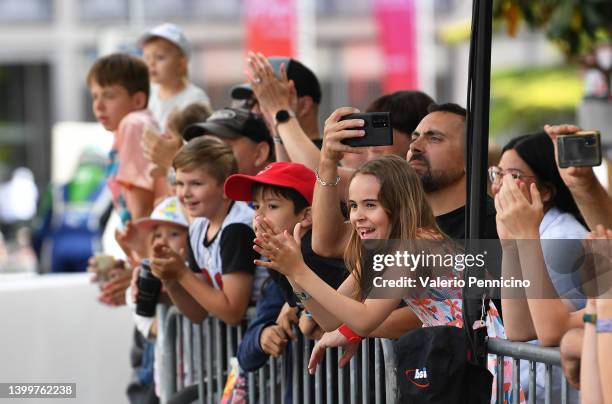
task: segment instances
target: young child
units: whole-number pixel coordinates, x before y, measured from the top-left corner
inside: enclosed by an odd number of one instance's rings
[[[177,253],[186,261],[188,250],[188,221],[176,196],[172,196],[163,200],[154,210],[149,218],[141,218],[132,224],[131,239],[127,241],[140,257],[151,257],[154,250],[163,247],[168,248]],[[139,331],[146,337],[155,336],[154,319],[135,315],[135,322]],[[138,292],[137,283],[139,272],[139,267],[135,266],[132,274],[131,297],[128,301],[135,303]]]
[[[188,220],[176,196],[172,196],[163,200],[154,210],[150,217],[137,220],[131,226],[130,239],[126,241],[137,254],[142,257],[149,257],[153,255],[153,251],[162,247],[170,249],[178,254],[185,262],[188,258],[189,243],[188,226]],[[135,306],[138,294],[138,280],[141,268],[135,264],[132,275],[131,288],[126,298],[128,305],[133,311],[133,318],[137,328],[143,336],[150,340],[157,338],[157,319],[153,317],[146,317],[135,314]],[[144,356],[148,355],[149,361],[153,361],[153,367],[155,386],[159,387],[160,360],[162,356],[160,343],[155,343],[154,355],[152,351],[153,343],[150,342],[144,346],[151,352],[144,352]],[[168,302],[168,296],[163,290],[159,298],[161,302]],[[183,332],[187,335],[190,331],[190,326],[185,326]],[[185,380],[189,380],[193,375],[185,374]],[[175,289],[180,286],[172,285],[165,285]],[[144,367],[148,372],[152,371],[150,367]],[[140,371],[138,375],[140,379],[144,373]],[[192,301],[190,305],[194,306],[198,304]],[[155,393],[158,397],[160,392],[156,389]],[[138,380],[141,384],[144,380]]]
[[[173,301],[179,309],[194,322],[200,322],[209,314],[231,325],[240,324],[251,300],[256,270],[254,263],[255,254],[251,248],[254,235],[252,227],[253,211],[245,202],[233,202],[224,195],[223,185],[226,178],[237,171],[237,164],[231,149],[220,140],[210,137],[201,137],[188,142],[179,152],[173,162],[177,182],[176,193],[192,220],[189,230],[191,246],[196,264],[204,279],[199,277],[189,269],[180,255],[163,246],[155,250],[151,262],[153,272],[164,282]],[[195,308],[185,304],[185,297],[193,298],[199,305]],[[169,283],[173,280],[184,289],[178,290]]]
[[[257,174],[253,176],[238,174],[230,176],[225,183],[225,193],[229,198],[240,201],[252,201],[256,216],[265,218],[276,227],[282,230],[292,231],[298,224],[302,245],[302,252],[305,258],[323,280],[335,288],[339,286],[347,275],[342,260],[321,257],[313,253],[311,246],[311,208],[315,179],[314,172],[301,164],[282,162],[277,162],[269,165]],[[255,318],[250,322],[237,352],[238,361],[241,369],[247,371],[255,371],[266,363],[269,355],[277,357],[283,354],[289,340],[295,338],[289,321],[280,321],[281,308],[288,303],[294,308],[298,302],[286,278],[275,271],[269,271],[274,282],[265,282],[261,297],[257,302]],[[291,402],[291,392],[289,388],[284,402]]]
[[[174,109],[181,110],[191,103],[200,102],[210,106],[210,100],[203,90],[188,81],[188,63],[190,55],[190,47],[184,34],[180,28],[173,24],[165,23],[154,28],[144,34],[140,40],[143,52],[143,57],[147,65],[152,83],[149,104],[149,108],[158,122],[162,131],[166,130],[168,117]]]
[[[140,59],[126,54],[115,53],[98,59],[91,68],[86,79],[93,99],[93,111],[98,121],[108,130],[114,133],[114,141],[110,154],[110,163],[107,169],[108,184],[113,196],[113,204],[123,223],[149,216],[152,210],[155,199],[166,194],[167,187],[165,178],[153,178],[148,174],[154,166],[144,157],[140,141],[147,127],[158,128],[154,118],[146,108],[149,95],[149,81],[147,67]]]
[[[141,144],[142,137],[147,128],[158,128],[152,114],[146,109],[150,90],[148,70],[144,62],[139,58],[125,54],[115,53],[98,59],[91,68],[87,77],[87,81],[93,101],[93,112],[100,123],[115,136],[107,169],[107,183],[111,191],[114,207],[120,221],[124,225],[129,221],[133,221],[151,215],[156,197],[165,196],[167,192],[167,183],[164,177],[154,178],[148,175],[155,166],[145,158]],[[152,366],[151,362],[153,345],[145,340],[139,333],[135,331],[131,357],[132,366],[137,377],[128,387],[128,395],[131,401],[144,400],[155,400],[154,386],[151,373]],[[104,286],[100,300],[117,304],[126,304],[125,292],[130,283],[131,271],[123,270]],[[107,299],[108,295],[119,299]],[[145,373],[148,377],[140,377]]]
[[[341,259],[328,259],[315,254],[311,247],[311,226],[312,222],[310,206],[312,202],[315,180],[314,172],[300,163],[277,162],[270,164],[254,176],[240,174],[232,175],[225,183],[225,193],[231,199],[242,201],[252,201],[257,217],[266,218],[278,229],[292,232],[298,223],[300,224],[300,237],[302,241],[302,251],[306,260],[310,263],[320,277],[330,284],[339,285],[346,276],[345,268]],[[286,278],[274,270],[270,274],[283,290],[287,302],[292,306],[296,306],[298,300]]]

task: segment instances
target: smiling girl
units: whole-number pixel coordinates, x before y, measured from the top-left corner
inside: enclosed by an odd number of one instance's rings
[[[270,260],[256,263],[277,270],[287,276],[306,307],[325,330],[334,330],[343,323],[359,335],[367,336],[387,319],[400,302],[400,298],[374,299],[366,298],[371,287],[372,268],[361,268],[364,240],[377,239],[400,239],[407,240],[430,239],[447,239],[436,224],[432,211],[427,203],[419,177],[406,161],[396,156],[386,156],[368,162],[355,172],[349,184],[349,223],[341,224],[349,230],[347,247],[344,255],[346,264],[351,274],[337,291],[325,284],[304,263],[300,253],[298,242],[286,232],[278,233],[264,219],[258,222],[255,250]],[[461,290],[444,290],[431,288],[427,292],[430,298],[425,299],[405,298],[405,302],[425,326],[448,325],[463,327]],[[337,174],[331,166],[320,167],[319,180],[323,175],[325,179],[318,182],[315,198],[324,193],[337,195],[336,189],[327,186],[329,178],[334,178]],[[503,328],[496,309],[490,306],[486,322],[488,335],[492,337],[504,337]],[[504,367],[504,397],[510,401],[512,392],[510,388],[512,371],[510,360]],[[314,209],[335,209],[329,198],[325,207],[315,205]],[[495,374],[495,359],[490,357],[488,368]],[[314,372],[318,359],[311,358],[310,372]],[[351,121],[343,121],[347,128],[352,125]],[[493,382],[493,395],[497,385]],[[313,357],[318,353],[315,347]],[[356,128],[360,123],[353,123]],[[329,121],[327,125],[335,125]]]

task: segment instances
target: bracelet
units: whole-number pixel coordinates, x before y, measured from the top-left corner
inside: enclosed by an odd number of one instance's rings
[[[357,334],[352,330],[345,324],[342,324],[338,329],[338,331],[348,339],[349,343],[356,344],[356,343],[360,343],[363,339],[363,337]]]
[[[339,184],[341,177],[339,176],[336,177],[336,181],[333,183],[324,181],[320,176],[319,173],[318,169],[313,170],[315,171],[316,180],[320,185],[325,186],[331,187],[335,187]]]
[[[283,142],[281,137],[279,136],[273,136],[273,143],[279,145],[283,145]]]
[[[600,319],[596,321],[596,332],[599,333],[612,333],[612,319]]]
[[[597,320],[597,314],[595,313],[591,314],[587,313],[584,313],[583,316],[583,322],[586,323],[590,323],[595,325]]]

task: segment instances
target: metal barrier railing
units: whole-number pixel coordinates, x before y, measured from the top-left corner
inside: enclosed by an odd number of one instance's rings
[[[487,349],[490,354],[497,355],[497,403],[503,403],[503,378],[504,380],[503,357],[512,357],[512,369],[513,381],[512,379],[513,396],[517,403],[519,398],[520,378],[520,360],[528,361],[529,377],[527,403],[530,404],[536,403],[536,394],[537,390],[536,381],[536,364],[543,364],[545,373],[544,382],[544,404],[553,404],[553,367],[561,367],[560,353],[558,348],[552,348],[544,347],[522,342],[516,342],[494,338],[490,338],[487,342]],[[570,403],[570,390],[574,390],[569,384],[561,371],[561,382],[560,403],[565,404]]]
[[[248,403],[281,403],[287,390],[291,388],[293,403],[399,403],[399,393],[397,385],[397,362],[392,341],[385,339],[365,339],[347,369],[337,368],[337,362],[344,351],[340,348],[327,350],[324,366],[318,366],[314,376],[309,375],[306,368],[314,342],[300,335],[298,341],[292,344],[289,352],[278,359],[270,358],[267,364],[255,372],[247,372],[247,389]],[[185,383],[185,374],[192,374],[191,379],[198,384],[199,403],[219,403],[227,377],[230,360],[235,354],[247,324],[232,328],[215,318],[208,318],[201,324],[192,324],[173,306],[169,308],[164,307],[158,312],[159,326],[158,342],[162,347],[160,390],[162,404],[167,402],[170,396],[190,383]],[[520,381],[520,360],[528,361],[529,377],[527,403],[536,403],[536,364],[544,364],[544,403],[552,404],[553,368],[561,365],[559,348],[547,348],[527,343],[491,338],[486,342],[488,352],[497,356],[497,403],[503,403],[503,357],[512,357],[513,387],[513,396],[518,404]],[[560,402],[564,404],[570,403],[570,387],[562,374]],[[192,335],[185,335],[183,321],[191,325]],[[284,380],[290,363],[292,376],[289,384]],[[253,318],[253,312],[248,311],[247,319]]]
[[[394,346],[390,340],[380,339],[365,339],[348,366],[343,369],[337,368],[337,362],[343,353],[343,349],[327,349],[324,366],[319,366],[313,377],[307,371],[307,364],[315,342],[300,335],[298,339],[280,359],[270,358],[267,364],[255,372],[247,372],[247,389],[248,403],[280,403],[290,388],[293,403],[373,403],[377,404],[398,402]],[[158,314],[159,324],[158,342],[162,347],[160,387],[160,398],[162,403],[166,403],[172,394],[184,387],[182,379],[192,357],[194,359],[193,372],[198,385],[199,403],[216,403],[220,401],[228,374],[230,359],[235,356],[237,348],[242,339],[246,326],[231,327],[215,318],[208,318],[201,324],[192,326],[194,339],[185,338],[182,322],[188,320],[174,307],[160,309]],[[289,382],[284,379],[291,365],[291,378]],[[253,312],[248,312],[247,319],[252,318]],[[180,357],[184,357],[182,367]]]

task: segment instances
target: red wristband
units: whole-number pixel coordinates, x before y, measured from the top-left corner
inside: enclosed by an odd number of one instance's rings
[[[360,343],[363,339],[363,337],[357,334],[352,330],[345,324],[342,324],[338,329],[339,332],[347,338],[349,342],[353,344]]]

